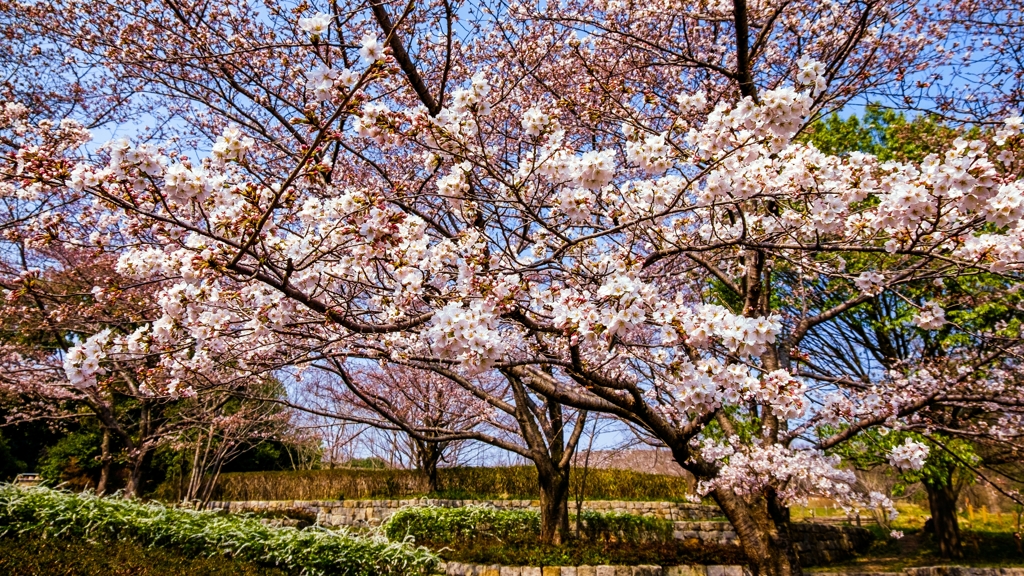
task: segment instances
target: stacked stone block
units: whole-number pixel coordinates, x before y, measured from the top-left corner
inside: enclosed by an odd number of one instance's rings
[[[675,522],[674,529],[674,538],[681,540],[697,540],[701,542],[725,545],[735,545],[739,543],[738,537],[730,523],[721,521],[685,521],[683,522]]]
[[[529,567],[467,564],[451,562],[445,565],[443,573],[447,576],[750,576],[749,570],[741,566],[714,565],[710,566],[696,565],[670,566],[645,565],[637,566],[606,565],[592,566],[559,566]]]
[[[871,532],[866,529],[857,527],[828,525],[811,523],[791,523],[790,528],[790,537],[802,566],[818,566],[847,560],[859,553],[866,551],[873,539]]]

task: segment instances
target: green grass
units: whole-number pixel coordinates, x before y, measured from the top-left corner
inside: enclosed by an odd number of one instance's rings
[[[195,557],[176,551],[157,548],[147,548],[132,542],[94,542],[70,538],[42,538],[15,535],[0,538],[0,573],[23,576],[283,576],[297,575],[298,571],[291,571],[223,557]]]
[[[343,531],[319,529],[272,528],[250,516],[186,510],[112,497],[101,498],[90,494],[75,494],[43,488],[18,488],[11,485],[0,485],[0,535],[31,535],[36,537],[134,543],[146,547],[174,550],[191,557],[224,556],[271,566],[280,566],[310,575],[332,574],[338,576],[388,576],[429,574],[437,567],[437,558],[424,549],[413,547],[403,542],[390,542],[382,535],[353,536]]]
[[[433,493],[427,493],[425,479],[414,470],[395,470],[347,469],[222,474],[213,496],[213,500],[228,501],[278,500],[319,500],[430,497],[452,499],[539,499],[536,468],[530,466],[484,467],[444,468],[439,470],[439,490]],[[685,480],[679,477],[620,470],[606,470],[590,469],[588,473],[583,497],[590,500],[683,501],[688,493]],[[582,483],[582,475],[574,468],[570,479],[572,499],[578,494]]]

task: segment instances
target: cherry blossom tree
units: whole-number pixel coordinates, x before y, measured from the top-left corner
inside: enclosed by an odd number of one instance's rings
[[[546,543],[562,544],[570,537],[568,508],[570,469],[585,426],[586,412],[568,410],[558,402],[532,390],[516,375],[508,371],[493,371],[466,375],[441,366],[426,363],[417,368],[410,365],[392,362],[376,368],[350,368],[340,361],[330,364],[315,364],[320,370],[333,374],[336,379],[321,383],[311,395],[317,400],[293,405],[298,409],[342,420],[367,424],[378,431],[403,434],[409,438],[417,467],[427,475],[429,491],[437,490],[437,465],[446,449],[454,442],[475,441],[513,453],[533,463],[537,470],[541,518],[541,540]],[[321,407],[327,399],[334,411],[326,411]]]
[[[326,375],[303,374],[303,398],[295,403],[299,410],[307,409],[320,415],[331,415],[333,420],[349,421],[371,426],[362,436],[373,436],[377,431],[386,435],[383,451],[389,452],[388,459],[402,458],[424,475],[428,492],[436,492],[438,488],[438,465],[442,463],[452,464],[465,440],[460,436],[488,423],[490,408],[466,390],[431,372],[391,364],[387,368],[373,367],[346,371],[344,377],[352,386],[346,386],[345,380],[333,372]],[[403,426],[413,430],[412,434],[405,432]]]
[[[54,3],[55,32],[88,54],[103,54],[107,68],[171,102],[156,112],[180,121],[185,138],[160,144],[118,139],[95,154],[22,145],[3,194],[7,197],[87,196],[119,243],[118,274],[159,285],[160,317],[123,336],[90,338],[69,351],[69,377],[88,381],[142,344],[168,373],[258,375],[285,367],[369,360],[407,364],[467,380],[496,368],[518,395],[532,393],[551,403],[615,415],[665,444],[730,519],[757,574],[785,575],[799,570],[788,536],[788,506],[812,494],[879,505],[879,495],[855,495],[852,474],[825,452],[874,427],[901,428],[932,405],[990,405],[996,394],[984,373],[937,379],[925,366],[863,383],[838,376],[818,385],[800,375],[803,367],[820,363],[806,344],[810,333],[905,287],[984,271],[1016,286],[1022,261],[1020,117],[991,118],[992,139],[961,139],[919,162],[880,162],[870,154],[829,155],[794,139],[819,110],[904,81],[937,32],[913,3],[804,2],[632,4],[618,1],[460,6],[443,1],[397,9],[373,0],[367,5],[284,6],[220,2],[70,6]],[[937,331],[948,323],[941,301],[911,302],[920,330]],[[1011,381],[998,392],[1005,405],[1020,405],[1021,388]],[[828,291],[837,281],[855,288],[837,302]],[[916,463],[912,449],[902,449],[892,458]]]
[[[187,459],[187,481],[182,492],[182,500],[202,506],[209,502],[224,466],[248,451],[269,440],[288,440],[292,426],[291,413],[275,403],[241,398],[230,389],[219,393],[205,393],[179,407],[176,415],[178,431],[166,441]],[[263,394],[273,396],[279,384],[269,382],[264,384]],[[246,391],[254,394],[261,391],[257,385]]]
[[[887,377],[899,380],[916,371],[950,383],[951,388],[966,375],[993,391],[1001,391],[1012,378],[1021,352],[1021,318],[1016,284],[1002,276],[976,272],[958,277],[905,284],[810,330],[804,348],[810,356],[797,374],[824,383],[844,378],[866,386]],[[1020,449],[1021,438],[1012,425],[1006,434],[992,434],[988,428],[1003,419],[1019,417],[1019,398],[994,395],[985,403],[936,402],[919,412],[903,425],[903,432],[888,433],[887,429],[869,431],[839,451],[862,467],[886,462],[895,446],[910,438],[925,442],[923,453],[908,448],[900,450],[917,454],[919,458],[897,458],[905,462],[927,459],[927,470],[921,472],[921,466],[902,466],[904,481],[920,481],[928,494],[934,532],[943,557],[960,556],[960,538],[955,506],[962,479],[989,475],[981,470],[989,460],[995,466],[1004,458],[1000,455]],[[835,116],[813,126],[809,139],[836,153],[871,152],[883,160],[920,161],[953,145],[964,134],[931,117],[919,117],[909,121],[893,111],[870,108],[862,124],[855,117],[841,122]],[[858,289],[841,281],[831,281],[823,293],[835,303],[850,298]],[[983,138],[993,136],[975,128],[974,132]],[[990,458],[976,456],[985,452]]]
[[[231,382],[231,372],[217,369],[197,373],[179,364],[159,364],[167,350],[150,350],[143,343],[123,338],[160,316],[156,284],[131,282],[116,272],[117,254],[108,247],[119,239],[82,194],[23,190],[4,196],[0,221],[3,236],[0,251],[0,312],[0,386],[5,394],[19,398],[19,409],[7,418],[14,421],[95,417],[102,429],[101,468],[97,492],[108,492],[112,483],[113,441],[123,447],[129,475],[123,493],[135,497],[141,485],[145,461],[158,447],[177,440],[194,428],[230,434],[237,440],[241,432],[265,434],[270,415],[252,410],[242,426],[223,412],[240,381]],[[83,145],[88,139],[81,125],[69,119],[57,125],[44,121],[34,123],[27,108],[11,104],[4,109],[4,125],[30,146],[10,149],[3,172],[10,177],[22,170],[61,170],[60,162],[46,163],[53,151]],[[120,348],[111,356],[113,341],[120,341]],[[214,460],[221,463],[230,453],[224,453]]]

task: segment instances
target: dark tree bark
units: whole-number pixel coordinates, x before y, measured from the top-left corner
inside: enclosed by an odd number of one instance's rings
[[[712,492],[713,497],[734,528],[755,576],[788,576],[801,574],[801,569],[789,536],[788,510],[778,505],[777,501],[771,494],[750,496],[742,498],[729,490],[717,489]]]
[[[427,482],[427,493],[434,493],[439,490],[438,473],[438,465],[443,455],[444,447],[442,443],[422,440],[413,438],[414,447],[416,452],[417,467],[425,477]]]
[[[145,458],[145,454],[140,450],[136,457],[133,453],[129,467],[129,476],[124,495],[129,498],[133,498],[138,497],[141,486],[143,473],[143,462]]]
[[[527,394],[527,388],[519,377],[508,373],[509,380],[515,399],[515,416],[519,423],[523,438],[528,446],[531,459],[537,468],[540,495],[541,521],[541,543],[559,545],[570,539],[568,516],[569,478],[572,457],[576,450],[585,424],[586,412],[582,413],[577,419],[572,433],[567,440],[565,433],[565,421],[562,405],[553,398],[543,396],[543,405],[535,404]]]
[[[959,492],[953,484],[952,473],[940,483],[928,481],[923,482],[928,496],[935,541],[938,545],[940,557],[950,559],[957,559],[962,557],[962,549],[958,521],[956,513],[956,503]]]
[[[101,445],[101,470],[99,480],[97,486],[97,494],[102,495],[106,494],[110,483],[111,477],[112,457],[110,448],[111,436],[110,430],[104,427]]]
[[[138,497],[141,487],[144,461],[150,449],[146,442],[152,432],[153,418],[151,407],[144,402],[140,408],[139,427],[139,441],[133,442],[127,437],[127,448],[129,455],[129,479],[125,489],[125,496],[131,498]]]
[[[568,507],[569,491],[569,465],[558,466],[556,462],[537,462],[538,478],[540,497],[541,525],[541,542],[559,545],[565,543],[570,536]]]

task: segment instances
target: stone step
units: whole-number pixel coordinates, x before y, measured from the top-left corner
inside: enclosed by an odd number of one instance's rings
[[[464,563],[449,562],[443,568],[443,573],[447,576],[750,576],[749,570],[742,566],[734,565],[701,565],[663,566],[651,565],[629,566],[608,565],[588,566],[556,566],[534,567],[464,564]]]

